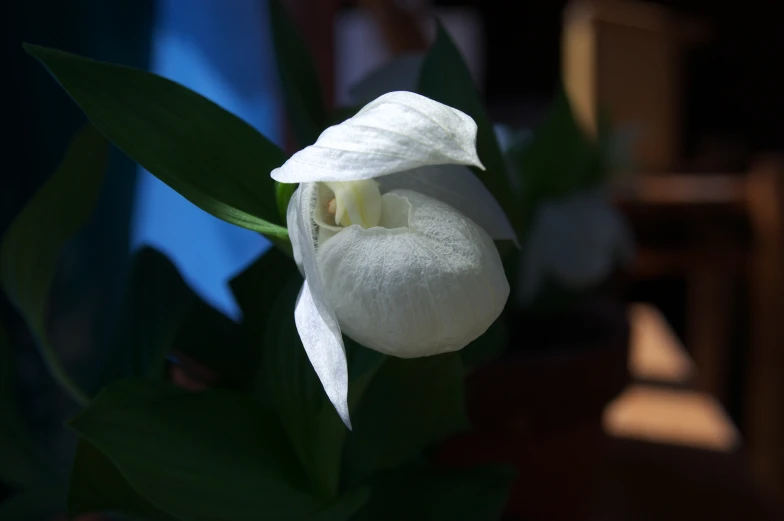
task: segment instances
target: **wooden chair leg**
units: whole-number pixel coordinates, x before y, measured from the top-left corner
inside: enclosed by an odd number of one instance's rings
[[[747,434],[753,467],[757,475],[780,499],[784,497],[784,157],[761,159],[751,171],[748,186],[749,211],[755,230],[755,244],[749,277],[750,287],[751,338],[749,344],[747,403]]]
[[[732,272],[721,265],[709,265],[696,268],[688,277],[688,293],[687,300],[688,326],[686,344],[689,348],[697,368],[697,388],[711,394],[722,402],[726,400],[726,386],[733,306],[733,287]]]

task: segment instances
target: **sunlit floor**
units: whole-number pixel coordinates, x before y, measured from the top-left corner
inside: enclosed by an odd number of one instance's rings
[[[784,519],[774,506],[773,498],[764,492],[748,471],[741,437],[737,429],[717,399],[694,388],[696,367],[660,313],[650,306],[637,304],[630,311],[632,330],[629,365],[633,383],[605,408],[603,423],[608,439],[608,451],[595,512],[595,519],[604,521],[639,520],[720,520],[756,521]]]
[[[633,381],[650,383],[634,383],[609,405],[604,414],[604,425],[606,432],[612,436],[658,443],[688,446],[708,450],[731,452],[739,448],[741,439],[737,429],[718,401],[709,394],[690,389],[695,375],[694,365],[660,313],[649,305],[637,304],[630,311],[630,320],[632,324],[632,336],[630,348],[630,371]]]

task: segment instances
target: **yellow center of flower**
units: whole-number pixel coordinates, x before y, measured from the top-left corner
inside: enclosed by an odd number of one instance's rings
[[[340,226],[349,226],[353,224],[357,224],[364,228],[370,228],[378,225],[381,217],[381,195],[376,180],[361,180],[359,181],[335,182],[327,182],[323,183],[333,192],[334,197],[328,200],[326,209],[328,214],[333,216],[336,224]]]

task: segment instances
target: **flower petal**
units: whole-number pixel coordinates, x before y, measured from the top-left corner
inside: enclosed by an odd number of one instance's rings
[[[349,429],[351,428],[347,399],[348,391],[348,379],[346,355],[342,340],[338,341],[330,327],[322,317],[316,304],[307,279],[303,285],[297,300],[295,311],[295,321],[298,332],[309,359],[324,388],[325,392],[337,411],[340,417]]]
[[[317,256],[327,291],[346,335],[367,347],[386,354],[406,358],[428,356],[460,349],[483,334],[502,312],[509,294],[509,286],[499,254],[491,239],[483,229],[460,212],[438,200],[410,190],[397,190],[383,195],[385,216],[381,220],[392,227],[363,228],[351,225],[319,245]]]
[[[309,358],[328,396],[346,425],[350,428],[350,421],[347,400],[348,390],[347,361],[340,328],[334,310],[327,299],[322,278],[316,264],[314,236],[314,227],[311,217],[316,199],[318,187],[314,184],[301,184],[293,194],[287,212],[288,227],[296,263],[306,278],[295,309],[295,320],[298,332]]]
[[[515,231],[499,203],[470,169],[460,165],[443,165],[439,166],[429,166],[378,178],[382,194],[398,188],[412,190],[439,200],[451,206],[482,227],[491,238],[498,240],[512,240],[519,246]]]
[[[324,131],[315,144],[296,153],[282,166],[272,171],[272,178],[283,183],[303,183],[368,179],[430,165],[452,164],[482,166],[476,151],[477,125],[467,114],[417,94],[399,91],[383,95],[363,108],[353,117]]]
[[[305,240],[304,236],[305,232],[300,230],[298,213],[299,215],[300,199],[299,201],[300,188],[297,188],[290,198],[287,210],[286,220],[293,252],[295,262],[302,276],[305,277],[303,262],[303,254],[301,245]]]

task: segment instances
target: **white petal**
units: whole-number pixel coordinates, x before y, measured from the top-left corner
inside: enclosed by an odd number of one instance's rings
[[[286,220],[293,252],[295,262],[302,276],[305,277],[303,262],[303,255],[301,245],[305,240],[303,237],[304,233],[300,231],[299,222],[299,217],[300,199],[299,201],[300,188],[298,187],[292,195],[287,206],[287,211]]]
[[[419,193],[407,190],[397,190],[384,194],[384,212],[381,223],[389,227],[362,228],[356,225],[346,228],[319,246],[317,257],[328,294],[344,332],[353,339],[372,349],[399,357],[421,357],[460,349],[485,332],[502,311],[509,294],[509,287],[499,255],[491,238],[476,224],[448,205]]]
[[[315,143],[296,153],[282,166],[272,171],[272,178],[283,183],[303,183],[368,179],[429,165],[450,164],[474,165],[483,168],[476,152],[477,124],[465,113],[411,92],[394,92],[382,96],[367,105],[353,117],[324,131]]]
[[[348,386],[348,379],[346,358],[342,338],[339,342],[321,315],[315,303],[307,279],[303,285],[297,300],[295,311],[295,321],[298,332],[309,359],[323,386],[328,397],[336,409],[340,417],[350,430],[351,427],[347,400]]]
[[[491,238],[498,240],[513,240],[517,246],[518,241],[515,231],[499,203],[470,169],[459,165],[445,165],[441,166],[430,166],[378,178],[382,193],[397,189],[409,189],[437,199],[455,208],[484,229]]]
[[[316,266],[314,235],[314,225],[311,217],[317,194],[317,186],[313,184],[301,184],[293,194],[287,211],[287,222],[296,262],[305,276],[306,280],[295,310],[295,318],[298,332],[311,362],[328,396],[346,425],[350,427],[350,423],[347,401],[348,396],[347,361],[340,328],[334,310],[327,299],[321,275]]]
[[[397,91],[412,91],[416,90],[420,72],[426,55],[422,52],[400,54],[372,71],[361,80],[351,87],[349,93],[352,104],[357,105],[366,103],[386,93]]]

